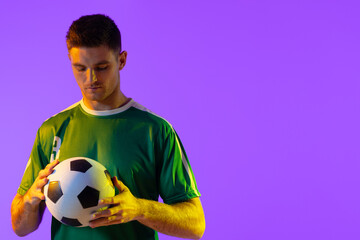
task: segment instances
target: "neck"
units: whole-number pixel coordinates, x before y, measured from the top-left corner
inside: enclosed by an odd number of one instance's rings
[[[83,101],[86,107],[92,110],[99,110],[97,111],[109,110],[118,108],[124,105],[130,101],[130,98],[128,98],[123,94],[121,92],[120,96],[115,99],[107,99],[103,101],[92,101],[85,98],[83,98]]]

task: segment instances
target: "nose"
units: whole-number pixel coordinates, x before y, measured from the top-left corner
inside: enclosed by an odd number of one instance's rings
[[[90,67],[87,71],[87,80],[91,83],[95,82],[97,81],[97,77],[95,73],[94,69],[90,69]]]

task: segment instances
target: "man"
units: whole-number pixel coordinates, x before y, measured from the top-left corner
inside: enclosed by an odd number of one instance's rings
[[[89,227],[78,228],[65,225],[53,218],[51,231],[52,239],[103,239],[157,239],[157,231],[173,236],[198,239],[202,237],[205,227],[205,220],[194,177],[183,147],[175,131],[167,121],[151,112],[144,107],[124,95],[120,89],[120,72],[126,64],[127,52],[121,50],[121,39],[119,30],[111,19],[103,15],[84,16],[73,22],[66,36],[68,51],[74,75],[84,99],[45,121],[39,129],[35,141],[21,184],[11,206],[12,223],[15,233],[20,236],[24,236],[37,229],[41,221],[45,207],[42,190],[54,168],[59,162],[72,157],[88,157],[102,163],[113,177],[113,182],[117,189],[115,197],[101,200],[100,205],[112,204],[109,209],[94,214]],[[157,202],[159,194],[165,203]]]

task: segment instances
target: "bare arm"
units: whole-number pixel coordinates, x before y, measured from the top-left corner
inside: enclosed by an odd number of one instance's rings
[[[33,184],[28,191],[24,195],[16,194],[12,202],[11,207],[11,216],[12,226],[15,233],[19,236],[24,236],[36,230],[40,224],[42,219],[45,208],[45,204],[43,200],[46,198],[42,192],[43,187],[48,181],[47,177],[51,174],[56,164],[58,164],[58,160],[56,160],[46,166],[46,168],[40,171],[38,176],[35,180]]]
[[[101,203],[106,205],[110,204],[114,205],[108,209],[95,214],[94,216],[94,220],[90,222],[90,227],[96,227],[123,223],[135,220],[157,231],[168,235],[185,238],[200,239],[204,233],[205,227],[205,220],[203,211],[200,200],[199,198],[194,198],[187,201],[170,205],[154,201],[135,198],[124,184],[113,177],[114,185],[118,188],[120,193],[116,197],[103,199]]]
[[[140,201],[142,213],[138,219],[139,222],[157,231],[168,235],[180,237],[185,238],[196,239],[200,239],[204,233],[205,227],[205,220],[201,203],[199,198],[194,198],[187,201],[170,205],[165,204],[153,201],[145,200],[141,199]]]

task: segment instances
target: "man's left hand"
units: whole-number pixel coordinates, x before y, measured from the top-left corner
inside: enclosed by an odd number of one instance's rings
[[[113,177],[112,180],[115,186],[119,189],[119,194],[113,197],[101,199],[98,206],[106,206],[111,205],[107,209],[93,214],[92,219],[89,223],[89,226],[92,228],[117,224],[124,223],[137,219],[140,215],[140,203],[138,199],[132,195],[130,191],[122,182],[117,179],[117,177]]]

